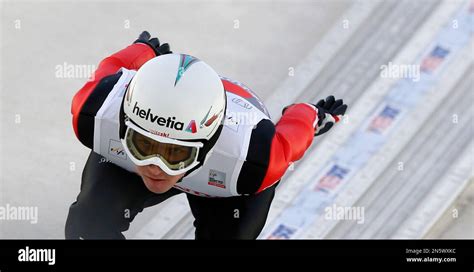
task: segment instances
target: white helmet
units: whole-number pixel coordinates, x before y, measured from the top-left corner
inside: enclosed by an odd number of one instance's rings
[[[128,87],[122,105],[120,137],[129,156],[135,164],[142,165],[155,164],[161,167],[163,171],[171,175],[192,172],[204,163],[207,153],[211,150],[220,134],[226,107],[226,100],[224,88],[221,79],[212,68],[202,61],[189,55],[179,54],[166,54],[154,58],[145,63],[137,72]],[[168,155],[178,147],[189,148],[183,152],[190,157],[174,156]],[[137,142],[141,141],[145,138],[150,139],[155,145],[151,148],[149,142],[146,147],[136,146]]]

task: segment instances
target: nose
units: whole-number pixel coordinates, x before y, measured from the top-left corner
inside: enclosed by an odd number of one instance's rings
[[[151,175],[156,176],[160,175],[160,174],[164,173],[162,169],[159,166],[155,165],[150,165],[149,164],[148,169]]]

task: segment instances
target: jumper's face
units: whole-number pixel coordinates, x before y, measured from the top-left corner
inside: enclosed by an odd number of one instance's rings
[[[148,190],[154,193],[164,193],[171,189],[185,174],[185,173],[175,176],[169,175],[162,170],[159,166],[153,165],[148,165],[144,166],[136,166],[138,174],[141,176],[144,183]]]

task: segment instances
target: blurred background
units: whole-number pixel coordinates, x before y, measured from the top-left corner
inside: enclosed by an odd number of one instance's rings
[[[173,52],[191,54],[207,62],[221,75],[243,82],[263,99],[276,123],[283,107],[294,102],[315,102],[331,94],[344,99],[349,106],[348,114],[337,127],[315,141],[302,160],[291,166],[279,186],[261,239],[333,239],[474,238],[474,124],[473,120],[474,54],[474,0],[394,0],[236,1],[185,0],[173,1],[0,1],[0,239],[18,238],[64,239],[64,225],[69,207],[79,192],[82,171],[89,152],[75,137],[72,127],[70,109],[72,98],[102,59],[132,43],[141,31],[146,30],[171,46]],[[181,194],[138,215],[125,235],[131,239],[194,239],[192,218],[185,196]],[[23,219],[8,217],[5,213],[22,210],[31,212]]]

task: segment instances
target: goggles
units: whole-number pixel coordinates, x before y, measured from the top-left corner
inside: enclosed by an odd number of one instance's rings
[[[126,121],[127,128],[124,139],[122,141],[124,148],[133,162],[137,165],[142,166],[153,164],[158,166],[169,175],[178,175],[186,172],[199,164],[198,159],[199,149],[203,147],[203,143],[199,142],[189,142],[172,139],[161,136],[155,135],[140,128],[130,121]]]

